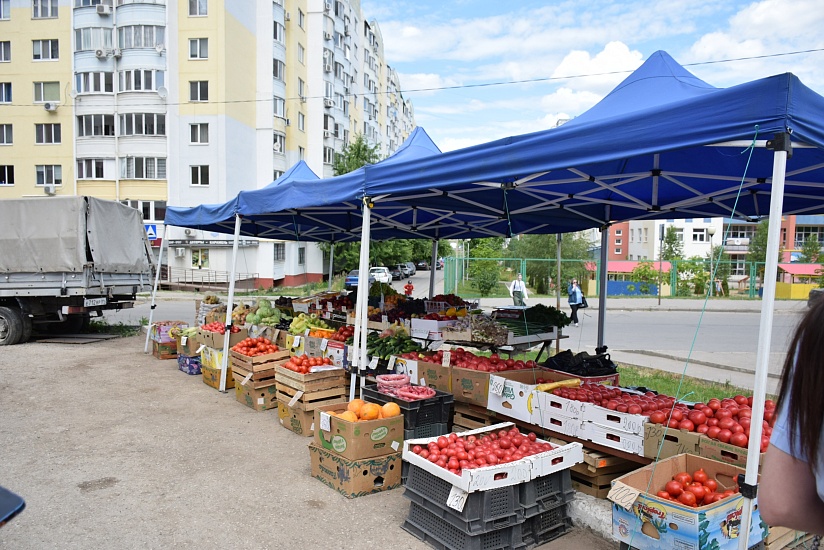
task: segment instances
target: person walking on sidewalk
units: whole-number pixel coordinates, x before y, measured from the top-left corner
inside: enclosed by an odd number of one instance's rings
[[[577,279],[572,279],[568,286],[568,300],[571,310],[571,319],[575,327],[579,326],[579,321],[577,312],[581,305],[583,300],[583,295],[582,291],[578,285]]]
[[[522,279],[522,275],[518,272],[517,279],[513,280],[510,286],[509,290],[515,306],[525,306],[524,300],[528,298],[525,284]]]

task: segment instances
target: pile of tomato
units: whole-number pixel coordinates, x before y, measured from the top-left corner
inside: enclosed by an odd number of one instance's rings
[[[424,459],[457,475],[461,475],[461,471],[513,462],[554,448],[551,444],[537,440],[535,432],[521,433],[517,427],[490,432],[479,436],[471,435],[462,437],[454,433],[439,437],[428,443],[426,447],[419,445],[412,446],[411,451]]]
[[[476,355],[459,347],[450,351],[450,366],[485,372],[498,372],[516,370],[532,369],[538,367],[534,360],[526,360],[528,361],[501,358],[498,354],[492,354],[488,357]],[[414,352],[401,354],[401,358],[420,359],[439,364],[443,364],[444,351],[440,350],[421,358],[418,352]]]
[[[675,399],[665,395],[659,395],[652,392],[641,394],[625,392],[618,388],[610,387],[600,384],[585,383],[578,387],[567,387],[557,388],[552,391],[553,394],[564,398],[586,402],[590,402],[608,409],[624,413],[637,414],[649,417],[657,411],[670,410],[675,403]]]
[[[311,372],[311,368],[315,366],[332,365],[332,360],[328,357],[310,357],[306,354],[292,357],[280,366],[301,374],[307,374]]]
[[[230,349],[245,356],[252,357],[260,356],[270,354],[279,351],[278,346],[274,344],[268,339],[264,337],[253,338],[249,337],[236,344]]]
[[[720,491],[717,481],[713,479],[701,468],[691,475],[687,472],[677,473],[671,480],[667,482],[663,490],[658,491],[656,495],[662,499],[676,501],[686,506],[695,507],[708,505],[738,493],[738,487]]]
[[[337,329],[335,333],[328,337],[328,341],[329,340],[344,342],[351,337],[353,337],[354,333],[355,327],[351,325],[345,325]]]
[[[203,324],[200,328],[206,331],[215,332],[221,334],[225,334],[225,324],[218,322],[213,322],[211,323]],[[240,328],[236,325],[232,324],[230,332],[232,333],[236,333],[240,332]]]

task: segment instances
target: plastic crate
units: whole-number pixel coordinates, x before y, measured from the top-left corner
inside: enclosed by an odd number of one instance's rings
[[[422,438],[432,437],[449,434],[448,423],[438,423],[436,424],[427,424],[419,426],[413,429],[408,429],[404,430],[404,440]]]
[[[393,402],[399,406],[404,416],[404,430],[411,430],[426,424],[445,424],[449,422],[450,415],[454,400],[454,396],[449,393],[437,390],[435,397],[413,401],[409,401],[379,392],[376,384],[362,387],[362,397],[366,401],[382,404]],[[424,434],[417,437],[429,437]]]
[[[571,475],[569,470],[565,469],[546,476],[539,477],[530,481],[523,483],[518,486],[520,490],[519,500],[524,516],[528,518],[549,510],[555,509],[559,505],[568,503],[574,496],[575,492],[572,487]]]
[[[502,550],[506,549],[525,550],[527,545],[523,542],[521,524],[517,524],[504,528],[476,535],[470,535],[435,514],[412,502],[410,506],[410,512],[406,521],[402,524],[402,528],[419,539],[438,549],[451,550]]]
[[[449,508],[446,503],[453,486],[448,482],[419,467],[412,465],[407,472],[405,497],[410,499],[414,503],[432,513],[442,520],[470,535],[483,533],[521,523],[524,517],[519,501],[519,485],[506,486],[485,491],[477,491],[469,494],[462,511]]]
[[[529,548],[542,545],[561,536],[571,529],[572,525],[571,519],[566,515],[566,506],[564,505],[552,510],[545,512],[525,521],[522,527],[523,542]]]

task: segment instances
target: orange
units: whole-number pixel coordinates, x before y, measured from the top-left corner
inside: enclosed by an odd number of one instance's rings
[[[357,416],[354,412],[350,411],[346,411],[338,415],[338,418],[349,422],[355,422],[359,421]]]
[[[383,418],[388,418],[401,415],[400,407],[394,402],[386,402],[382,407],[382,414]]]
[[[380,406],[374,403],[366,403],[361,407],[359,416],[361,420],[373,420],[378,419],[381,410]]]
[[[347,410],[359,415],[360,411],[362,407],[365,403],[362,399],[354,399],[347,404]]]

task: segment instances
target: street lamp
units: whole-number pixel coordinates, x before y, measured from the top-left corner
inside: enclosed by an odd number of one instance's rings
[[[710,240],[710,286],[711,284],[710,295],[712,296],[715,289],[715,284],[713,276],[713,247],[712,243],[713,241],[713,237],[716,232],[716,228],[714,226],[710,226],[707,230]]]

